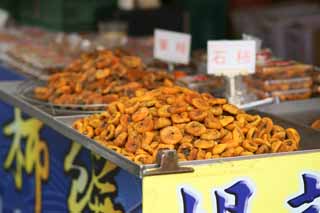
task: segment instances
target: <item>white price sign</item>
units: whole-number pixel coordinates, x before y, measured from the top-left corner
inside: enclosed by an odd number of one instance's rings
[[[229,76],[231,77],[233,76],[240,75],[251,74],[255,72],[256,57],[256,45],[255,41],[208,41],[208,61],[207,72],[210,74]]]
[[[175,63],[188,64],[190,59],[190,55],[191,37],[189,34],[175,32],[157,29],[155,32],[154,56],[155,58],[168,62]]]

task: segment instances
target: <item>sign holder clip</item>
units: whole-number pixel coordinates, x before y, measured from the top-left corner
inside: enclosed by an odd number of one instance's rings
[[[176,151],[177,150],[160,149],[157,155],[157,163],[160,167],[155,169],[145,170],[144,172],[144,176],[149,176],[160,175],[169,174],[188,173],[194,172],[194,169],[191,167],[182,167],[178,165],[178,157]]]

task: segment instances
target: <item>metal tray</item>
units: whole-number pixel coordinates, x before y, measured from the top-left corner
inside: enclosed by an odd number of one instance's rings
[[[61,105],[57,104],[52,104],[52,103],[39,100],[34,96],[34,92],[33,92],[36,86],[41,86],[45,85],[45,82],[41,81],[25,81],[20,84],[17,89],[18,90],[17,94],[23,99],[35,105],[42,106],[40,107],[46,108],[46,112],[47,111],[54,115],[77,114],[91,114],[98,113],[104,111],[104,110],[107,105],[108,104],[92,104],[88,105],[74,104],[65,104]]]
[[[279,104],[274,104],[266,106],[261,106],[256,108],[258,111],[268,113],[281,118],[285,120],[290,121],[298,125],[306,127],[310,127],[312,123],[316,120],[320,118],[320,98],[315,98],[311,99],[298,101],[283,102]]]
[[[21,110],[30,115],[39,119],[49,126],[70,139],[81,144],[88,149],[111,161],[123,169],[141,178],[151,174],[149,173],[158,168],[159,166],[155,164],[149,165],[139,165],[129,160],[110,149],[104,147],[98,143],[91,139],[90,139],[71,128],[73,121],[87,115],[65,116],[55,117],[49,114],[37,106],[22,99],[17,93],[17,89],[21,81],[12,81],[10,82],[0,82],[0,99],[13,105],[20,108]],[[290,127],[297,128],[302,137],[301,146],[301,150],[296,152],[284,153],[265,154],[252,156],[233,157],[229,158],[204,160],[179,162],[177,166],[184,167],[192,167],[198,165],[221,163],[239,160],[243,160],[289,155],[310,152],[320,152],[320,143],[316,143],[320,140],[320,132],[315,130],[298,125],[292,122],[286,121],[282,119],[263,112],[249,111],[252,113],[257,113],[263,116],[268,116],[272,118],[274,122],[285,127]]]

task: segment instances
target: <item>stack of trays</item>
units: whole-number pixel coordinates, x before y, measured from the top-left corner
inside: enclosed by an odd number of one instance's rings
[[[291,100],[306,99],[311,97],[312,91],[312,86],[313,82],[310,74],[313,69],[311,65],[302,64],[292,61],[284,61],[274,60],[268,62],[263,65],[258,65],[257,69],[255,74],[245,78],[245,81],[248,87],[249,91],[253,92],[258,98],[277,97],[282,101]]]

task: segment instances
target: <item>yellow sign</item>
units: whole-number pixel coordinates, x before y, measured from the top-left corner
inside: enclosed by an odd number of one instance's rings
[[[146,177],[143,180],[143,212],[150,213],[162,213],[166,212],[175,213],[245,213],[249,212],[254,213],[275,213],[304,212],[313,213],[320,212],[320,153],[307,153],[302,154],[283,156],[216,163],[209,165],[204,165],[194,166],[195,172],[183,174],[154,176]]]

